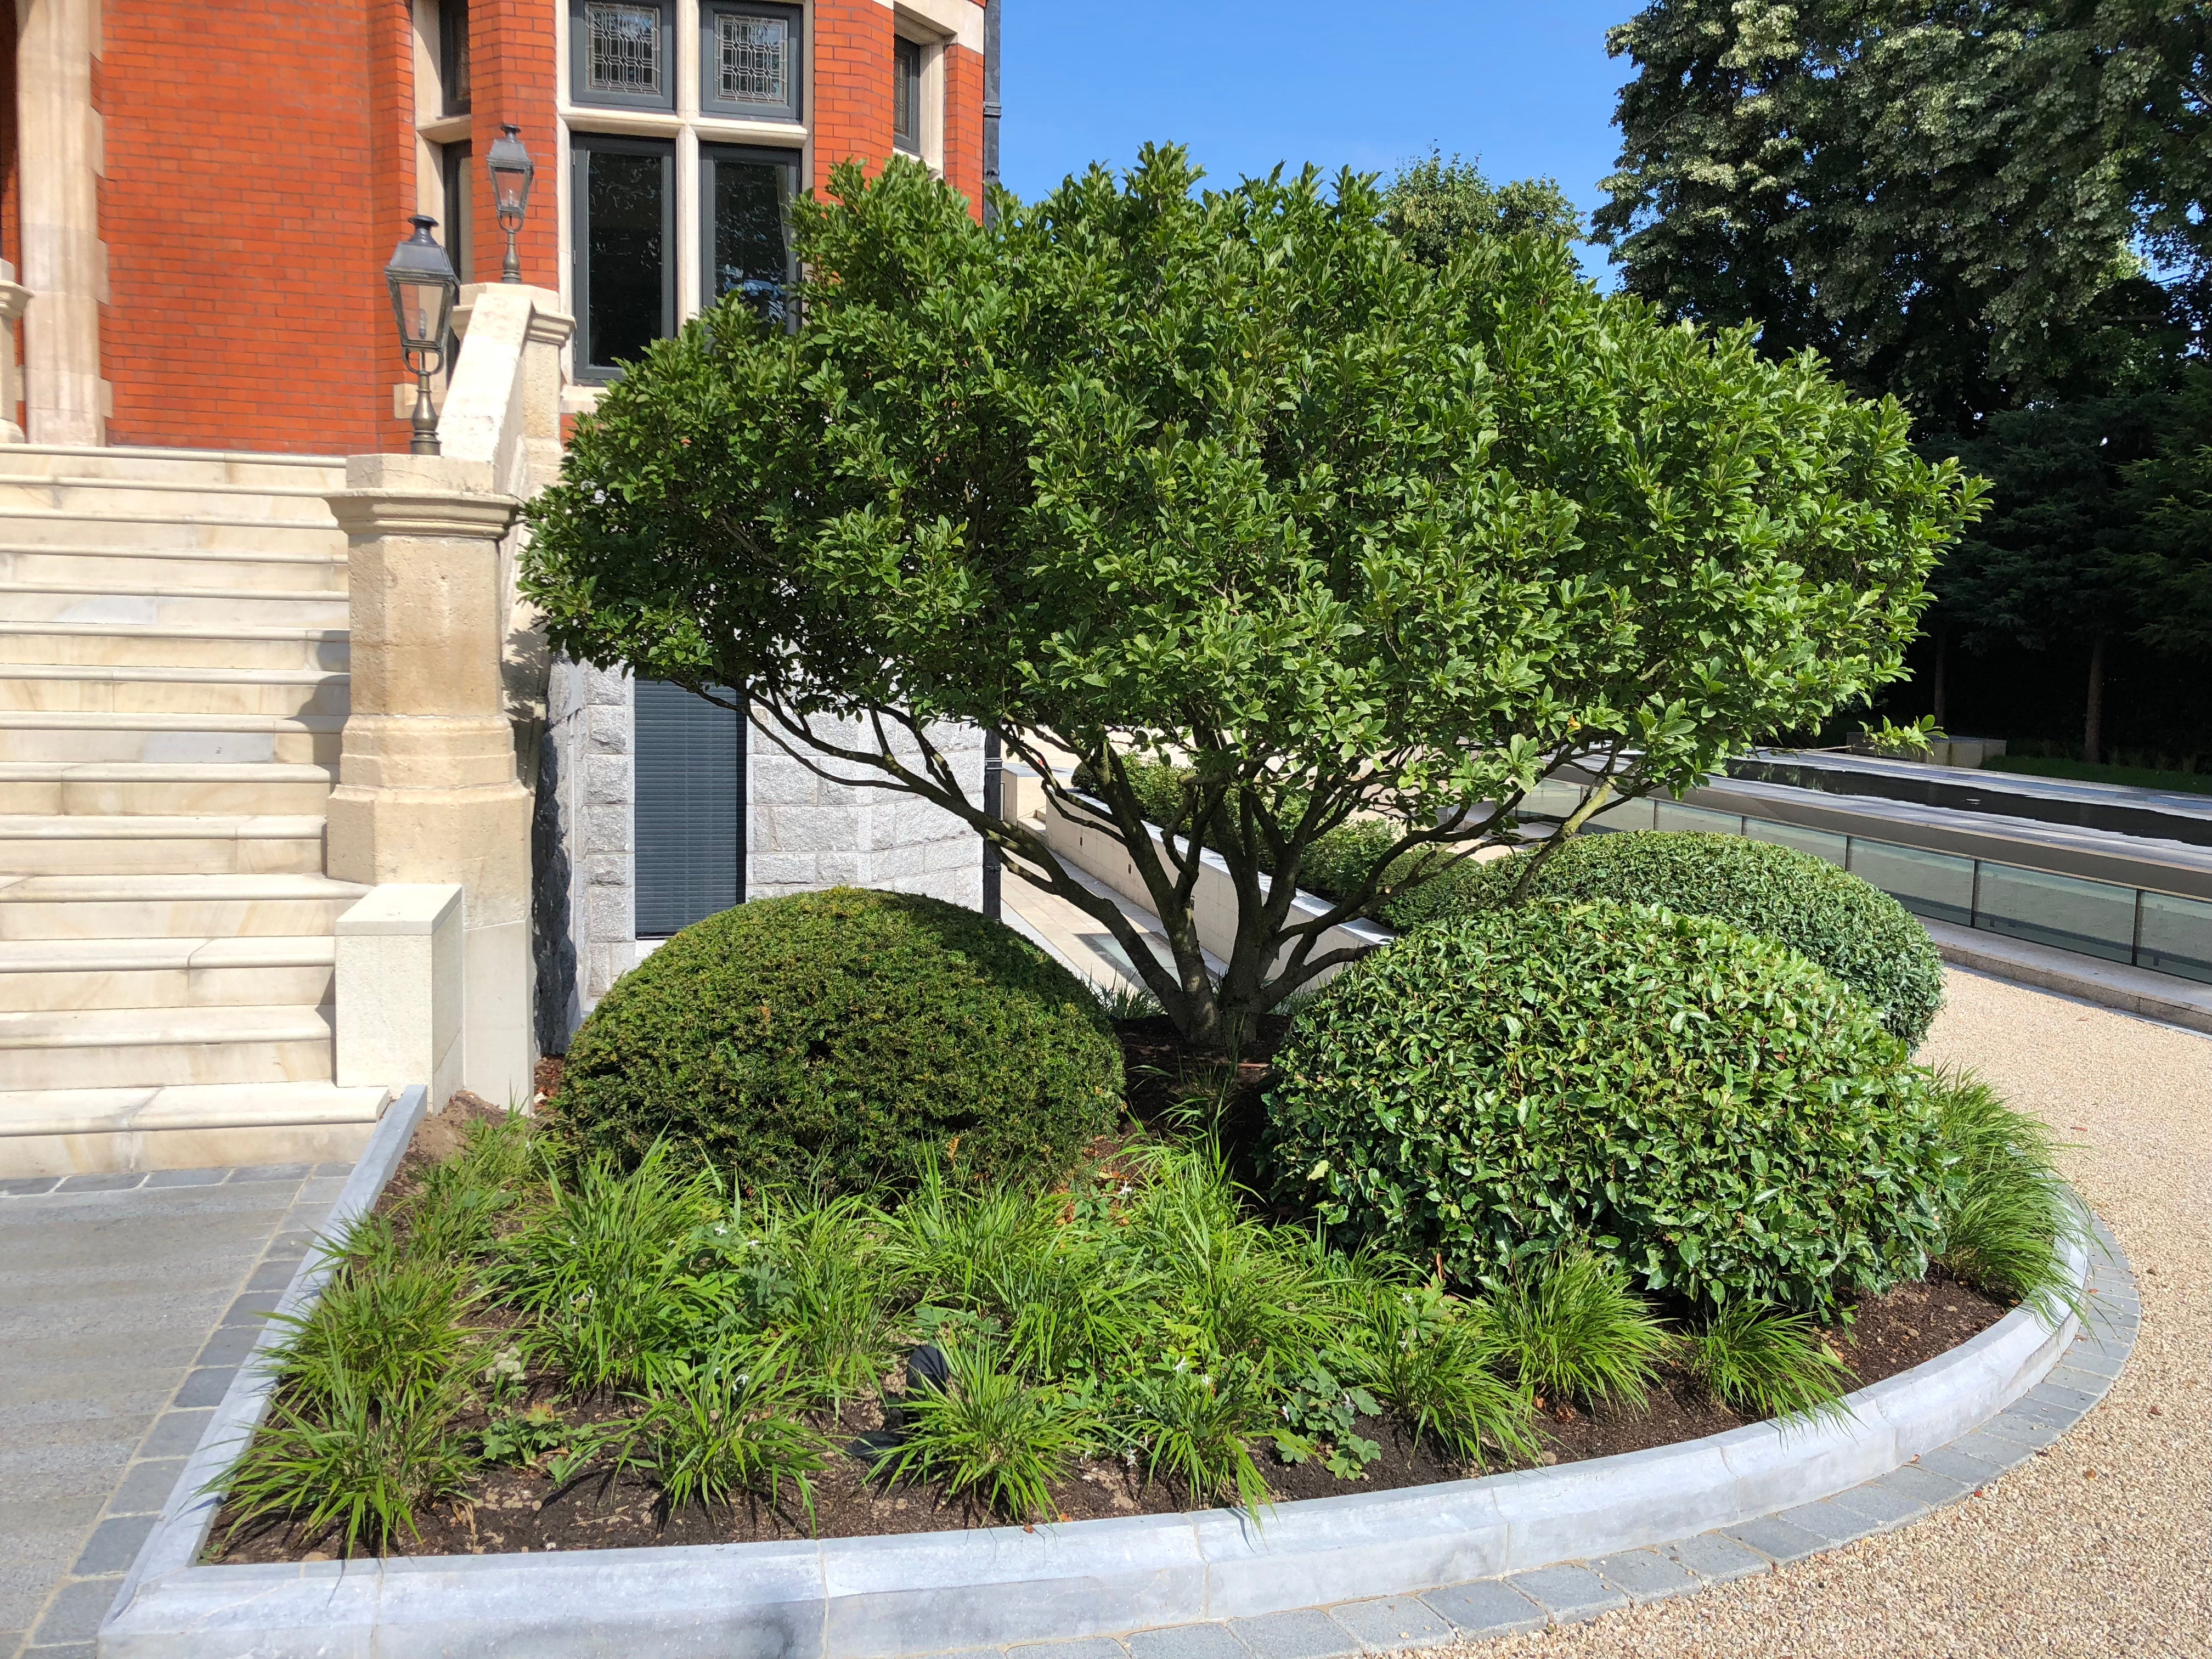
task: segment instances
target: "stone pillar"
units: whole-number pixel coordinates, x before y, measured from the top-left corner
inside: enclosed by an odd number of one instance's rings
[[[107,297],[106,251],[99,234],[96,177],[100,163],[100,119],[93,106],[91,71],[95,32],[95,0],[15,0],[18,21],[16,82],[22,282],[31,293],[25,321],[26,427],[32,443],[95,446],[105,441],[106,388],[100,374],[100,306]]]
[[[15,325],[24,313],[29,290],[15,282],[15,270],[12,264],[0,259],[0,443],[22,443],[25,432],[15,418],[22,392],[15,351]]]
[[[499,574],[500,545],[520,507],[513,497],[495,493],[490,465],[477,461],[394,454],[351,457],[346,490],[329,497],[335,517],[349,536],[352,707],[345,726],[338,783],[329,802],[326,867],[331,877],[365,883],[458,883],[465,892],[464,1085],[496,1104],[527,1103],[532,1090],[532,794],[520,779],[501,671],[505,617]]]

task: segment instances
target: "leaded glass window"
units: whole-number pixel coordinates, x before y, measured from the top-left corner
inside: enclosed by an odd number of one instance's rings
[[[781,106],[789,102],[790,27],[783,19],[724,13],[717,16],[720,97],[726,102]]]
[[[893,134],[895,149],[919,155],[921,146],[921,131],[922,52],[919,43],[902,37],[894,40]]]
[[[592,93],[657,99],[664,95],[661,10],[657,4],[622,3],[620,0],[590,0],[586,8],[587,86]]]

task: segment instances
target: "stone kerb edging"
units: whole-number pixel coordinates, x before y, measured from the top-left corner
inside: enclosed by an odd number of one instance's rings
[[[102,1659],[364,1659],[380,1654],[713,1655],[718,1659],[878,1659],[1259,1617],[1520,1573],[1692,1538],[1848,1492],[1975,1431],[2041,1382],[2076,1334],[2070,1312],[2055,1329],[2023,1306],[1958,1349],[1849,1396],[1849,1419],[1784,1429],[1767,1423],[1649,1451],[1408,1489],[1283,1503],[1256,1521],[1233,1510],[1106,1519],[1042,1527],[783,1542],[343,1562],[196,1566],[216,1504],[192,1495],[220,1472],[265,1407],[272,1381],[264,1365],[243,1369],[122,1589],[99,1638]],[[422,1112],[419,1090],[388,1112],[329,1224],[332,1232],[373,1205]],[[321,1275],[304,1264],[282,1309],[309,1306]],[[2074,1251],[2073,1271],[2086,1286],[2090,1261]]]

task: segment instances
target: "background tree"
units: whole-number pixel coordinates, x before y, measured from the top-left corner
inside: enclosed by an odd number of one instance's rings
[[[1443,265],[1468,237],[1504,237],[1528,234],[1570,242],[1583,235],[1581,215],[1551,178],[1533,179],[1494,185],[1480,172],[1478,161],[1443,156],[1434,149],[1428,156],[1402,167],[1383,191],[1382,222],[1414,258],[1432,267]]]
[[[2139,528],[2130,552],[2130,571],[2146,622],[2142,635],[2153,645],[2189,656],[2200,665],[2212,659],[2212,367],[2196,366],[2185,375],[2181,392],[2164,403],[2154,453],[2128,469],[2124,506]]]
[[[1710,323],[1755,322],[1773,356],[1814,347],[1858,390],[1899,396],[1936,430],[1971,435],[1977,416],[2039,399],[2134,389],[2122,377],[2148,351],[2150,371],[2199,325],[2212,242],[2207,240],[2206,6],[2137,0],[1666,0],[1612,31],[1609,48],[1637,66],[1619,102],[1624,153],[1593,233],[1613,248],[1626,287],[1676,315]],[[2166,261],[2157,282],[2136,247]]]
[[[1597,776],[1589,802],[1689,784],[1745,742],[1811,720],[1896,675],[1932,559],[1974,507],[1971,487],[1911,452],[1901,408],[1851,400],[1810,362],[1765,362],[1742,332],[1713,338],[1660,323],[1640,301],[1599,296],[1557,240],[1473,238],[1440,269],[1407,257],[1368,179],[1272,178],[1204,195],[1181,151],[1150,149],[1124,179],[1096,168],[1030,207],[1004,198],[989,228],[917,166],[833,174],[836,202],[798,204],[805,326],[787,337],[727,302],[631,368],[575,434],[561,483],[534,502],[526,581],[559,650],[699,690],[735,687],[758,729],[823,775],[903,792],[956,815],[1013,858],[1016,870],[1107,927],[1188,1039],[1234,1050],[1255,1018],[1349,954],[1322,939],[1506,829],[1537,778],[1572,759]],[[995,732],[1064,811],[1121,844],[1145,884],[1170,952],[1166,962],[1026,823],[983,811],[938,743],[952,722]],[[1192,912],[1200,850],[1187,836],[1153,842],[1129,768],[1147,757],[1189,768],[1188,824],[1219,825],[1237,909],[1224,972],[1210,975]],[[1320,836],[1366,811],[1399,825],[1396,843],[1322,916],[1290,910],[1302,858]],[[1081,797],[1054,776],[1047,743],[1079,757],[1096,790]]]

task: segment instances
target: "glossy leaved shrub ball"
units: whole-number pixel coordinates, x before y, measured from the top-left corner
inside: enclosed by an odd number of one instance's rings
[[[744,904],[708,918],[675,935],[617,982],[575,1034],[554,1111],[558,1133],[574,1153],[635,1164],[658,1139],[688,1158],[704,1158],[747,1187],[802,1186],[852,1192],[910,1184],[930,1156],[963,1180],[1046,1182],[1065,1172],[1094,1137],[1113,1126],[1123,1093],[1120,1048],[1092,994],[1073,975],[1004,924],[934,898],[842,888]]]
[[[1269,1158],[1280,1193],[1347,1232],[1474,1282],[1532,1256],[1583,1244],[1621,1264],[1643,1286],[1713,1304],[1744,1296],[1817,1312],[1922,1274],[1941,1242],[1943,1164],[1926,1081],[1864,1000],[1797,951],[1715,920],[1647,906],[1535,902],[1419,928],[1344,972],[1299,1013],[1279,1054],[1267,1103]]]

